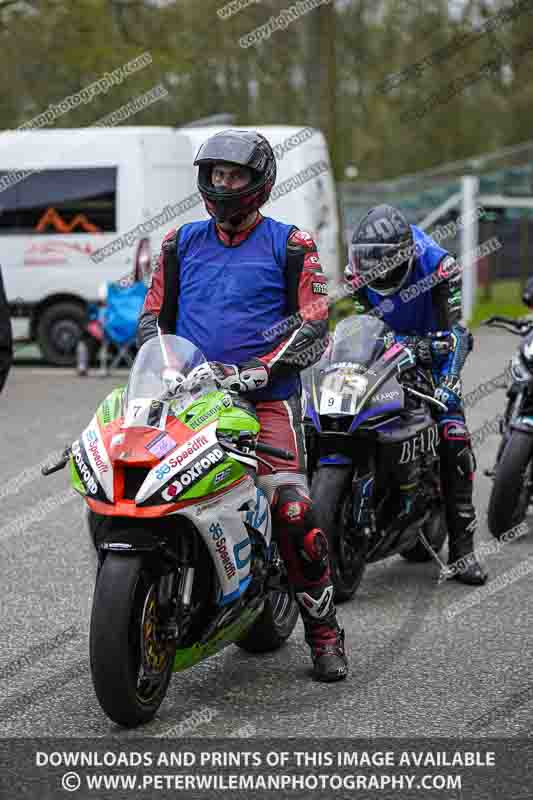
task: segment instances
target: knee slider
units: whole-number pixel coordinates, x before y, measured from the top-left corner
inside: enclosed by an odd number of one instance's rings
[[[447,421],[442,425],[441,432],[441,437],[445,443],[450,442],[462,442],[469,441],[470,438],[468,430],[465,423],[461,420],[450,420],[452,421]]]
[[[319,581],[327,574],[328,564],[328,543],[327,538],[322,530],[318,528],[313,528],[305,533],[303,536],[299,535],[293,540],[296,551],[299,558],[304,576],[308,579],[314,581]]]
[[[328,554],[328,543],[327,538],[322,530],[317,527],[304,534],[302,544],[302,556],[309,562],[318,562],[325,565]]]
[[[299,530],[302,534],[311,528],[315,526],[311,500],[299,486],[287,486],[279,489],[276,493],[273,504],[273,512],[275,521],[282,526],[295,531]]]
[[[293,552],[306,579],[315,581],[320,579],[324,574],[328,564],[328,543],[327,538],[323,531],[317,527],[314,517],[311,500],[300,487],[289,486],[280,488],[275,496],[273,506],[274,520],[279,529],[282,552]]]

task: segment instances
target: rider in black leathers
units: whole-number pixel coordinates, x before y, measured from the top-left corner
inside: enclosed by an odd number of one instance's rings
[[[476,464],[464,415],[460,374],[468,353],[472,349],[473,337],[461,322],[461,276],[459,267],[452,256],[416,226],[408,224],[401,212],[391,206],[383,205],[370,210],[359,224],[352,238],[350,261],[345,273],[359,313],[372,313],[383,319],[395,332],[397,340],[413,350],[420,364],[431,370],[436,385],[434,397],[447,406],[447,412],[437,415],[440,438],[441,476],[449,538],[449,565],[461,561],[461,568],[455,568],[449,576],[464,583],[480,585],[486,581],[487,575],[475,557],[473,540],[477,522],[473,501],[473,480]]]

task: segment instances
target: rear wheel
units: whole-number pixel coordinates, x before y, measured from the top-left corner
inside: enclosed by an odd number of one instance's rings
[[[506,532],[524,520],[531,497],[532,485],[532,471],[533,439],[530,434],[515,430],[512,430],[496,468],[492,491],[489,502],[488,515],[488,527],[493,536],[498,539]]]
[[[235,643],[249,653],[261,653],[279,649],[290,636],[297,622],[299,611],[293,592],[271,591],[265,601],[264,609],[258,618],[245,635]]]
[[[336,601],[343,602],[352,598],[362,579],[366,565],[366,558],[368,543],[367,538],[354,532],[353,522],[351,518],[352,506],[350,494],[352,467],[331,466],[319,468],[313,479],[311,493],[313,501],[313,507],[318,526],[323,530],[328,538],[330,566]]]
[[[156,713],[166,693],[172,672],[174,647],[159,638],[159,613],[155,580],[145,568],[141,556],[109,553],[105,559],[97,580],[94,596],[90,630],[90,659],[93,684],[100,705],[111,720],[126,727],[132,727],[150,721]]]
[[[76,352],[77,344],[83,333],[86,323],[86,313],[82,305],[72,302],[60,302],[46,308],[41,315],[37,327],[37,340],[43,356],[48,362],[57,366],[74,366],[76,362]]]

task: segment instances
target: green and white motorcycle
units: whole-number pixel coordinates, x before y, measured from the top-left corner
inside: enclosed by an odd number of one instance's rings
[[[161,334],[145,343],[139,350],[126,388],[116,389],[102,403],[87,428],[54,465],[42,471],[46,475],[70,464],[71,483],[88,504],[90,527],[99,559],[90,630],[90,657],[93,685],[102,708],[115,723],[130,727],[152,720],[166,693],[172,673],[185,670],[233,642],[248,652],[258,653],[278,649],[293,632],[299,612],[272,534],[270,509],[265,494],[255,485],[260,450],[290,460],[293,454],[257,442],[260,427],[252,405],[237,396],[218,390],[203,354],[186,339]]]

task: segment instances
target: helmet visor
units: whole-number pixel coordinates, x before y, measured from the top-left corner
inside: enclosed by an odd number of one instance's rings
[[[410,261],[414,254],[414,246],[406,243],[403,247],[396,244],[361,244],[355,243],[350,246],[350,261],[355,272],[364,278],[372,279],[374,274],[378,277],[383,276],[405,263]]]
[[[228,162],[258,170],[264,169],[266,162],[266,156],[257,146],[257,142],[247,140],[240,136],[226,135],[212,137],[200,147],[195,160],[194,165],[209,162]]]

